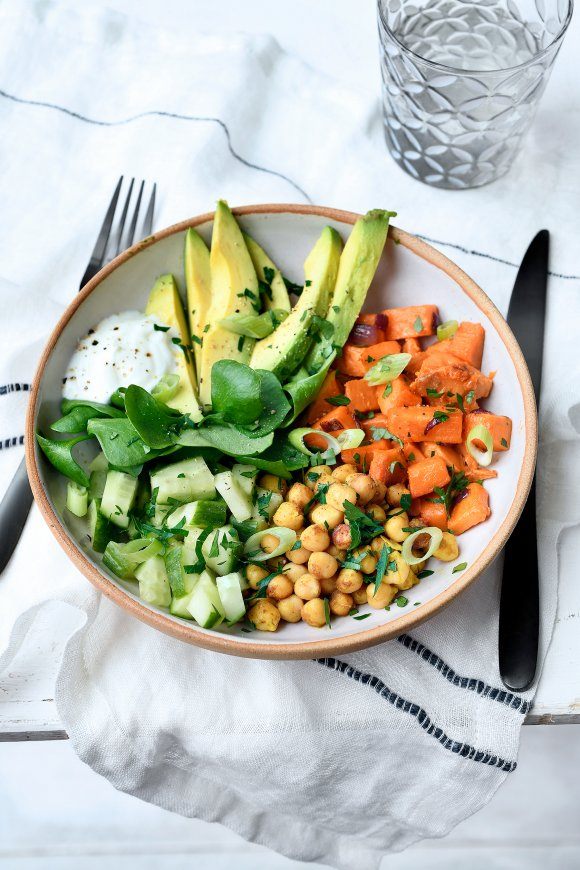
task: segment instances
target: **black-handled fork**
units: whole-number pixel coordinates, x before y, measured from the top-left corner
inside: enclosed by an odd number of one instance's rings
[[[135,241],[146,237],[151,234],[155,207],[156,185],[154,183],[139,234],[137,230],[145,186],[145,182],[141,180],[134,205],[131,204],[135,181],[134,177],[130,180],[122,209],[112,239],[111,234],[124,179],[121,175],[109,205],[87,268],[80,283],[79,291],[90,281],[102,267]],[[0,574],[9,562],[20,538],[33,500],[32,492],[28,480],[25,461],[21,461],[0,505]],[[125,226],[131,208],[131,217],[126,231]]]

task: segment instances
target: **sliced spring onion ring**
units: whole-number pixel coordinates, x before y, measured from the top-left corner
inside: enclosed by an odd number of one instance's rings
[[[424,561],[430,557],[437,549],[442,541],[443,533],[438,527],[425,527],[418,530],[407,537],[403,543],[402,550],[402,556],[406,563],[411,566]],[[431,541],[428,549],[425,554],[418,556],[414,555],[413,550],[413,546],[418,537],[425,534],[430,535]]]
[[[259,562],[274,558],[283,554],[291,549],[297,539],[297,535],[295,531],[285,527],[273,527],[254,533],[246,542],[244,546],[244,551],[246,555],[251,554],[251,561],[255,562]],[[279,539],[279,545],[271,552],[267,553],[261,549],[260,544],[263,537],[268,534],[272,535]]]
[[[282,321],[287,318],[288,312],[282,309],[273,309],[260,314],[252,315],[234,314],[221,320],[220,324],[229,331],[239,335],[246,336],[252,338],[261,339],[270,335]]]
[[[337,436],[337,440],[341,450],[356,448],[360,445],[365,438],[365,434],[364,430],[357,428],[347,429],[341,431]]]
[[[305,455],[312,456],[320,452],[319,450],[311,451],[304,443],[304,437],[310,434],[322,436],[326,439],[328,446],[327,450],[332,450],[335,455],[339,453],[341,449],[339,441],[331,435],[321,430],[310,428],[298,428],[291,431],[288,436],[288,442]],[[352,430],[343,430],[347,432]]]
[[[165,403],[171,400],[176,394],[178,390],[180,382],[179,375],[172,373],[164,375],[154,387],[151,392],[151,395],[158,400]]]
[[[401,374],[411,359],[411,354],[405,353],[387,355],[380,359],[370,370],[365,373],[364,377],[372,386],[389,383]]]
[[[441,324],[437,328],[437,340],[442,341],[453,337],[456,332],[458,328],[458,321],[454,320],[448,320]]]
[[[466,439],[466,447],[473,458],[483,467],[490,465],[493,457],[493,439],[491,433],[484,425],[480,424],[473,427],[469,432]],[[473,442],[481,442],[485,446],[485,451],[480,450]]]
[[[163,545],[158,539],[145,537],[132,540],[126,543],[109,542],[108,548],[121,560],[129,565],[136,566],[146,561],[153,556],[161,554],[163,550]]]

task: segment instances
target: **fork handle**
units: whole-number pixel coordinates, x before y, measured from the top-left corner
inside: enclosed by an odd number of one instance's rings
[[[19,541],[31,507],[33,497],[28,478],[25,460],[23,459],[17,469],[0,504],[0,528],[3,532],[0,536],[0,573],[5,569]]]

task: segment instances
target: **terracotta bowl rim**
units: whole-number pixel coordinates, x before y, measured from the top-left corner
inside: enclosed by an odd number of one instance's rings
[[[171,636],[210,650],[245,657],[269,659],[305,659],[335,656],[375,645],[407,632],[445,607],[473,582],[495,559],[506,543],[522,511],[533,479],[537,448],[537,415],[534,391],[522,352],[510,328],[493,302],[469,276],[446,256],[421,239],[393,226],[389,230],[389,237],[447,274],[490,320],[507,349],[515,368],[523,398],[526,439],[522,465],[512,501],[504,521],[477,558],[439,595],[412,611],[382,626],[357,631],[347,636],[296,643],[244,640],[217,632],[204,632],[193,623],[179,622],[167,614],[150,609],[144,603],[131,597],[96,568],[72,539],[52,506],[40,476],[34,434],[40,391],[45,367],[63,330],[75,312],[113,271],[148,247],[169,236],[213,220],[213,211],[173,224],[132,246],[100,270],[67,307],[53,331],[42,353],[31,388],[25,430],[26,463],[33,494],[43,517],[57,541],[74,564],[97,589],[135,617]],[[270,215],[283,214],[314,215],[352,225],[361,216],[356,213],[323,206],[276,203],[250,205],[231,209],[238,216],[258,214]]]

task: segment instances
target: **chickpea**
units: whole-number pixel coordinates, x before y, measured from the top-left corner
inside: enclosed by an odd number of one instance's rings
[[[338,466],[332,471],[332,475],[333,481],[339,483],[346,483],[348,477],[352,475],[357,473],[356,466],[351,464],[345,464]]]
[[[335,508],[340,511],[343,511],[345,500],[356,505],[357,497],[357,493],[353,488],[345,484],[333,483],[329,488],[326,495],[327,504]]]
[[[366,588],[367,597],[367,601],[370,606],[376,609],[381,609],[387,606],[398,594],[399,590],[397,586],[382,581],[376,593],[374,591],[374,584],[370,583]]]
[[[371,504],[367,506],[366,511],[367,515],[371,517],[375,522],[380,523],[384,523],[386,520],[386,512],[380,505],[376,504]]]
[[[297,564],[291,563],[285,567],[283,571],[283,576],[288,578],[292,583],[295,583],[297,579],[307,573],[306,565],[301,564]]]
[[[374,481],[368,474],[356,473],[348,478],[347,484],[356,492],[359,505],[365,505],[372,501],[376,498],[376,489]]]
[[[388,537],[397,542],[402,542],[411,534],[402,530],[409,526],[409,518],[406,512],[402,512],[397,515],[388,518],[384,525],[385,531]]]
[[[323,627],[326,623],[326,618],[324,602],[321,598],[315,598],[304,602],[306,603],[302,606],[301,615],[302,619],[310,625],[314,627]]]
[[[330,537],[325,527],[317,524],[313,524],[305,528],[300,535],[300,539],[302,546],[313,553],[322,552],[326,550],[330,544]]]
[[[273,523],[278,526],[290,528],[295,531],[299,531],[304,526],[304,517],[298,510],[295,505],[288,502],[283,502],[276,511],[273,517]]]
[[[354,606],[354,600],[352,595],[336,590],[330,595],[329,605],[330,611],[337,616],[346,616]]]
[[[315,599],[320,596],[321,590],[318,578],[309,573],[306,573],[297,579],[294,585],[294,593],[303,600],[308,600]]]
[[[320,483],[331,483],[331,472],[329,467],[325,465],[321,465],[319,466],[314,466],[307,471],[305,475],[305,484],[311,491],[315,491],[317,487]]]
[[[332,531],[332,539],[335,546],[346,551],[351,546],[352,540],[352,536],[349,524],[341,523]]]
[[[298,623],[301,619],[301,611],[303,604],[303,602],[297,595],[293,594],[277,603],[281,618],[285,621],[291,623]]]
[[[320,525],[332,530],[344,521],[344,513],[336,508],[329,504],[320,504],[315,506],[310,514],[310,518],[313,523]]]
[[[363,574],[367,575],[371,574],[376,570],[377,564],[377,558],[373,555],[368,552],[363,558],[360,563],[360,569]]]
[[[381,481],[375,480],[376,495],[375,499],[377,503],[381,504],[385,502],[386,497],[387,493],[387,488],[385,484]]]
[[[304,564],[307,562],[310,555],[310,551],[305,549],[305,548],[301,546],[298,548],[287,551],[285,555],[287,559],[295,564],[300,565]]]
[[[288,489],[287,482],[282,478],[269,473],[266,473],[260,476],[259,485],[263,488],[273,492],[279,493],[284,497]]]
[[[336,587],[336,575],[328,578],[319,578],[319,581],[321,589],[321,594],[325,596],[329,596],[335,591]]]
[[[279,610],[273,602],[267,599],[259,599],[248,612],[248,618],[254,625],[257,630],[264,631],[276,631],[281,618]]]
[[[333,543],[331,543],[327,550],[328,553],[336,558],[338,562],[344,561],[346,557],[346,550],[338,547]]]
[[[279,546],[280,540],[275,534],[266,533],[268,534],[264,534],[260,542],[260,546],[262,550],[266,553],[271,553]]]
[[[278,600],[281,600],[286,598],[293,594],[294,588],[293,581],[283,574],[281,574],[272,578],[272,580],[268,583],[267,592],[268,597]]]
[[[433,556],[438,559],[445,562],[452,561],[458,557],[459,553],[459,547],[455,536],[448,532],[443,532],[443,538],[438,548],[434,551]]]
[[[367,587],[364,585],[357,590],[352,593],[351,592],[354,602],[358,605],[367,603]]]
[[[413,573],[409,566],[398,552],[395,552],[390,555],[390,560],[396,562],[396,570],[388,573],[387,577],[388,583],[395,586],[401,590],[409,589],[413,584]]]
[[[389,504],[393,506],[400,506],[402,496],[406,494],[410,496],[410,491],[401,483],[391,485],[387,488],[386,499]]]
[[[320,579],[333,577],[338,572],[338,561],[332,556],[325,552],[314,552],[310,557],[308,561],[308,569],[309,573]]]
[[[352,593],[361,587],[363,583],[363,576],[361,572],[353,569],[343,569],[339,573],[337,579],[336,586],[339,591],[347,593]]]
[[[299,512],[303,512],[305,506],[310,500],[312,496],[311,490],[304,484],[298,482],[293,484],[287,494],[286,499],[289,502],[295,505]]]
[[[269,572],[257,565],[248,564],[246,568],[246,577],[251,588],[253,589],[257,589],[261,580],[268,576]]]

